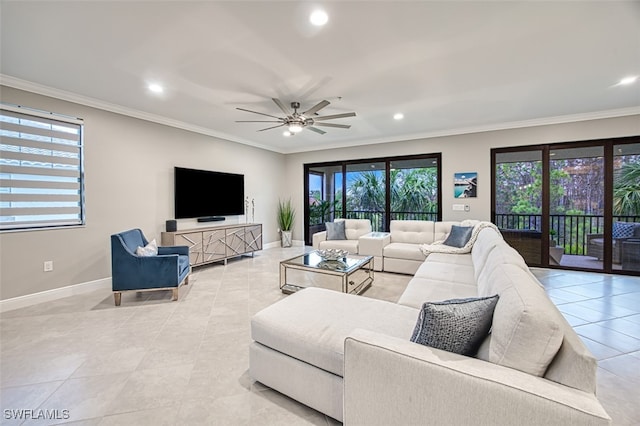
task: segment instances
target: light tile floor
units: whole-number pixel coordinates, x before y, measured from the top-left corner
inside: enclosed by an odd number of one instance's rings
[[[302,252],[303,247],[265,249],[254,257],[231,260],[227,266],[215,265],[196,270],[189,285],[181,289],[179,302],[170,302],[170,291],[123,295],[122,306],[116,308],[110,291],[97,291],[0,314],[0,405],[2,409],[1,424],[29,424],[130,425],[221,424],[228,425],[333,425],[337,422],[251,380],[248,374],[249,319],[254,313],[284,297],[278,289],[278,261]],[[533,269],[554,301],[600,361],[598,395],[616,425],[640,425],[640,278],[539,269]],[[374,285],[364,296],[396,301],[411,277],[377,272]],[[21,409],[35,415],[46,413],[58,416],[57,420],[17,420],[10,417]]]

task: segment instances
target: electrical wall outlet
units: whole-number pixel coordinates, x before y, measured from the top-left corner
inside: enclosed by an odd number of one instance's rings
[[[48,272],[53,271],[53,261],[45,261],[44,264],[44,268],[43,266],[44,272]]]

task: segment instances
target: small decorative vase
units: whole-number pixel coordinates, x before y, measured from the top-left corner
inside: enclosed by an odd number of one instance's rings
[[[282,247],[291,247],[292,245],[292,231],[281,231],[281,241]]]

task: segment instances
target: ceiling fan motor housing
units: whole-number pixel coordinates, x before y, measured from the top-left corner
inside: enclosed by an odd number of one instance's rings
[[[300,103],[298,102],[291,102],[291,108],[295,110],[299,109],[300,107]]]

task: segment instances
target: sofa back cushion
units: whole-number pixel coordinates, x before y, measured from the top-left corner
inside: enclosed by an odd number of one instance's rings
[[[452,221],[444,221],[440,222],[435,222],[434,227],[434,232],[433,241],[444,241],[447,237],[451,231],[452,225],[460,225],[460,222]]]
[[[472,248],[471,255],[474,268],[475,279],[478,280],[479,275],[485,264],[488,256],[492,249],[503,241],[502,235],[491,228],[483,228],[478,234],[477,238]]]
[[[373,231],[372,230],[371,223],[369,219],[336,219],[335,222],[344,221],[345,223],[345,232],[347,240],[356,240],[360,237]]]
[[[392,220],[390,223],[390,237],[392,243],[430,244],[434,242],[434,221],[408,220]]]
[[[500,296],[495,308],[490,336],[482,345],[478,353],[478,358],[497,364],[516,369],[537,376],[543,376],[562,344],[564,331],[561,326],[562,320],[561,315],[545,293],[543,288],[529,271],[513,264],[498,264],[490,270],[487,269],[487,280],[491,283],[484,286],[484,291],[492,291]],[[483,292],[479,289],[479,296],[490,295]]]
[[[477,278],[478,291],[479,295],[489,295],[496,294],[497,290],[494,286],[495,282],[489,278],[489,277],[498,265],[515,265],[529,274],[531,274],[522,256],[512,247],[503,240],[495,245],[489,252],[486,257],[484,264],[480,264],[479,269],[474,262],[474,273]]]

